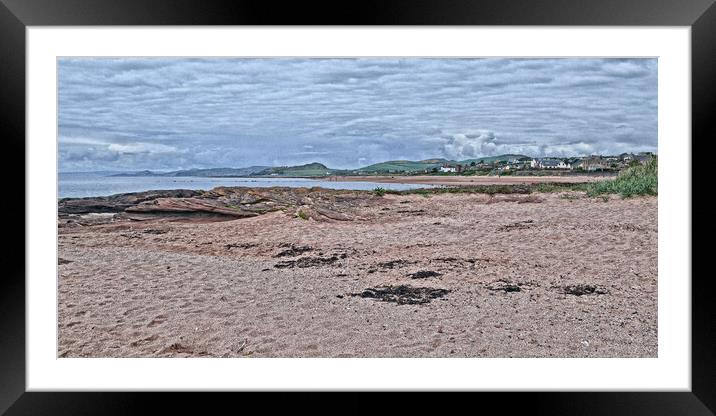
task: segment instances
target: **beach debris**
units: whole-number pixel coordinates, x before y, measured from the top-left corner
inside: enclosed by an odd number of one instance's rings
[[[240,353],[240,352],[244,351],[248,343],[248,341],[246,338],[241,345],[237,347],[235,347],[235,351]]]
[[[408,209],[405,209],[401,210],[395,211],[400,214],[407,214],[413,216],[421,216],[426,214],[426,211],[423,209],[416,209],[412,210]]]
[[[341,259],[344,259],[348,256],[344,253],[338,255],[334,254],[330,256],[316,257],[304,257],[294,260],[290,260],[279,262],[273,266],[276,268],[302,268],[317,267],[327,265],[333,265]]]
[[[645,231],[645,227],[639,225],[626,223],[619,223],[615,224],[611,224],[607,227],[612,231]]]
[[[68,264],[73,262],[74,261],[63,259],[58,257],[58,265]]]
[[[519,292],[522,290],[519,283],[514,283],[504,280],[500,280],[493,282],[489,285],[485,287],[489,290],[496,291],[502,291],[506,293],[515,292]]]
[[[481,259],[467,258],[445,257],[438,257],[429,260],[430,263],[437,262],[443,263],[454,266],[464,267],[466,263],[473,265],[479,262],[489,262],[490,260],[489,258]]]
[[[380,301],[396,303],[400,305],[405,304],[412,305],[429,303],[434,299],[441,298],[451,291],[444,289],[439,289],[427,287],[415,287],[407,285],[400,285],[398,286],[380,286],[366,289],[359,293],[348,294],[351,296],[355,296],[364,298],[368,298]]]
[[[146,229],[142,232],[145,234],[164,234],[168,232],[168,230],[164,229],[156,229],[148,228],[150,229]]]
[[[437,277],[442,275],[441,273],[433,271],[420,271],[413,273],[407,275],[412,279],[421,279],[433,277]]]
[[[574,285],[567,285],[561,287],[563,293],[577,296],[599,294],[608,294],[609,292],[605,289],[595,285],[587,284],[576,284]]]
[[[133,347],[143,346],[144,345],[152,342],[158,339],[158,335],[154,334],[145,338],[134,341],[130,343],[130,346]]]
[[[517,202],[518,204],[529,203],[541,203],[545,200],[539,196],[533,195],[528,195],[524,196],[516,195],[492,195],[486,202],[486,204],[491,204],[503,202]]]
[[[194,352],[193,349],[183,344],[176,342],[178,343],[174,343],[163,349],[159,352],[160,354],[173,353],[185,353],[190,354]],[[200,353],[200,355],[204,355],[202,354]]]
[[[498,231],[510,231],[529,228],[535,225],[535,221],[530,219],[531,220],[528,220],[520,221],[504,225],[498,227]]]
[[[141,234],[135,231],[129,231],[131,232],[124,233],[120,233],[120,237],[121,236],[132,239],[137,238],[141,238]]]
[[[294,257],[313,250],[313,248],[309,246],[304,246],[288,245],[289,248],[278,253],[273,257]]]
[[[229,250],[233,248],[251,248],[256,247],[259,245],[255,243],[230,243],[224,245],[225,249]]]
[[[392,260],[385,262],[378,263],[377,266],[384,269],[388,269],[401,268],[411,264],[414,264],[416,262],[400,259],[395,259],[397,260]]]

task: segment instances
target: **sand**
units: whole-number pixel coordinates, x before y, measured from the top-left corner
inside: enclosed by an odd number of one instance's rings
[[[657,357],[657,201],[655,197],[593,199],[577,193],[489,197],[475,194],[409,195],[387,195],[361,210],[360,220],[318,222],[275,212],[251,218],[217,222],[170,222],[159,220],[59,228],[59,294],[58,357]],[[360,296],[366,289],[386,285],[406,285],[448,290],[445,295],[423,304],[399,304]],[[579,296],[565,292],[581,284],[594,292]],[[409,277],[416,272],[437,272],[420,280]]]
[[[351,176],[331,177],[330,180],[345,181],[358,181],[383,183],[417,184],[451,186],[490,185],[504,185],[527,184],[550,183],[583,183],[594,182],[609,179],[613,179],[613,176],[586,176],[588,175],[541,176],[433,176],[425,175],[405,176],[397,175],[399,176]]]

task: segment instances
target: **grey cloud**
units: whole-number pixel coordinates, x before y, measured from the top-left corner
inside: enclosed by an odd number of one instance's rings
[[[346,59],[122,58],[65,58],[59,60],[59,160],[61,170],[145,169],[304,163],[318,161],[337,167],[351,167],[397,158],[420,159],[430,157],[468,158],[501,153],[553,154],[656,150],[657,124],[657,59],[465,59],[377,58]],[[75,138],[92,139],[83,143]]]

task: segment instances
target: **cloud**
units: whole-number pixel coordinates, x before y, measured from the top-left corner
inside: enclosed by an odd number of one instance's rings
[[[463,159],[494,155],[503,147],[498,142],[493,132],[489,131],[484,131],[475,133],[459,133],[451,135],[447,138],[443,148],[444,154],[450,158],[459,160]]]
[[[60,168],[67,170],[122,170],[287,164],[320,161],[334,167],[352,167],[397,158],[423,159],[432,157],[469,158],[505,153],[547,154],[657,150],[657,59],[470,59],[396,58],[326,59],[260,58],[60,58],[59,63],[59,130]]]
[[[121,144],[113,143],[108,145],[108,150],[118,153],[174,153],[178,151],[175,147],[157,143],[137,143]]]

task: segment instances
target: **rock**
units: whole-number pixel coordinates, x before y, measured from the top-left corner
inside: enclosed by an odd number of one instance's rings
[[[125,211],[132,213],[136,212],[141,213],[193,213],[195,212],[217,214],[236,217],[250,217],[258,215],[257,213],[245,211],[237,207],[236,208],[228,206],[216,200],[209,199],[187,198],[159,198],[154,200],[145,202],[126,208]]]
[[[58,201],[58,213],[63,214],[113,213],[123,212],[127,208],[145,201],[149,201],[159,198],[183,198],[201,195],[203,191],[185,190],[162,190],[133,193],[118,194],[105,197],[75,198],[63,198]]]
[[[66,220],[72,216],[93,213],[117,213],[119,220],[148,220],[162,218],[207,218],[211,220],[222,220],[252,217],[275,211],[284,210],[293,215],[297,215],[300,210],[302,218],[318,221],[349,221],[361,218],[356,215],[356,208],[373,202],[372,194],[368,192],[324,189],[319,187],[307,188],[273,187],[269,188],[217,187],[210,191],[179,190],[159,191],[151,191],[92,198],[64,198],[59,201],[58,213],[61,220]]]
[[[407,275],[412,279],[420,279],[432,277],[438,277],[442,275],[441,273],[433,271],[420,271]]]
[[[431,300],[445,296],[450,291],[446,289],[440,289],[425,287],[415,287],[407,285],[401,285],[397,286],[380,286],[366,289],[360,293],[354,293],[349,295],[365,298],[369,298],[386,302],[393,302],[400,305],[405,304],[413,305],[429,303]]]

